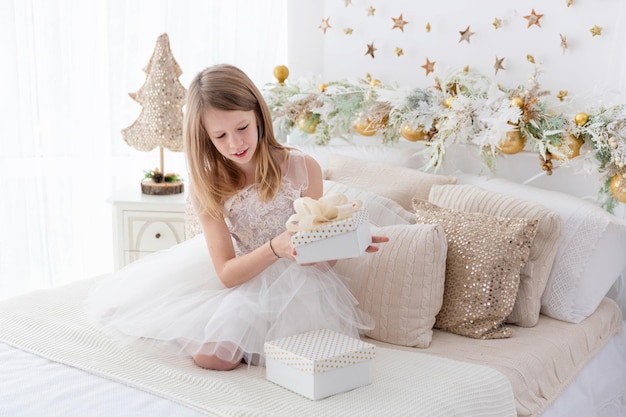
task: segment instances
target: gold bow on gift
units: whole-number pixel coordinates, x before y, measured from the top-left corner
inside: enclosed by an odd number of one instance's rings
[[[307,230],[313,230],[318,228],[329,222],[346,219],[361,208],[362,203],[359,199],[349,203],[347,196],[340,194],[328,194],[317,200],[309,197],[303,197],[295,200],[294,205],[295,213],[288,220],[286,224],[287,230],[297,232]]]

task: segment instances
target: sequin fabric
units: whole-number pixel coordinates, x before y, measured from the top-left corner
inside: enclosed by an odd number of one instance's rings
[[[413,206],[417,223],[437,223],[443,227],[448,243],[448,250],[443,305],[436,319],[435,327],[453,333],[477,339],[494,339],[512,337],[515,329],[502,325],[514,307],[520,280],[520,271],[528,259],[531,244],[536,233],[537,221],[519,218],[509,218],[490,216],[477,213],[468,213],[442,208],[424,200],[414,199]]]
[[[157,147],[163,147],[173,151],[183,151],[182,131],[183,115],[183,109],[187,89],[178,81],[182,71],[172,54],[167,34],[163,34],[158,37],[154,51],[145,69],[146,79],[142,87],[135,93],[129,95],[142,106],[142,111],[134,123],[130,126],[122,130],[123,139],[132,147],[141,151],[150,151]]]

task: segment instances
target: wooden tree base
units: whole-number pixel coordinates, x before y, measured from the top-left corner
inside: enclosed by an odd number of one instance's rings
[[[182,193],[184,190],[184,186],[182,182],[167,182],[155,183],[152,179],[148,179],[141,182],[141,188],[143,194],[152,195],[169,195]]]

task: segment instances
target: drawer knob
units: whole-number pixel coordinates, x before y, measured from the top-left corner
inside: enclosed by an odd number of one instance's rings
[[[161,236],[160,232],[159,234],[158,232],[155,236],[156,239],[159,239]]]

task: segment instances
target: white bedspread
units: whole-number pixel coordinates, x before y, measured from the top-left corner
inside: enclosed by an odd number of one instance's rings
[[[162,397],[208,415],[217,416],[317,416],[321,415],[370,416],[390,415],[399,416],[516,416],[512,387],[507,378],[492,368],[419,353],[378,348],[374,368],[374,381],[371,385],[319,401],[311,401],[265,380],[264,368],[241,366],[232,372],[216,372],[199,369],[188,358],[180,358],[165,348],[159,352],[118,344],[87,324],[80,304],[94,279],[77,282],[57,289],[36,292],[0,303],[0,341],[51,360],[72,366]]]

